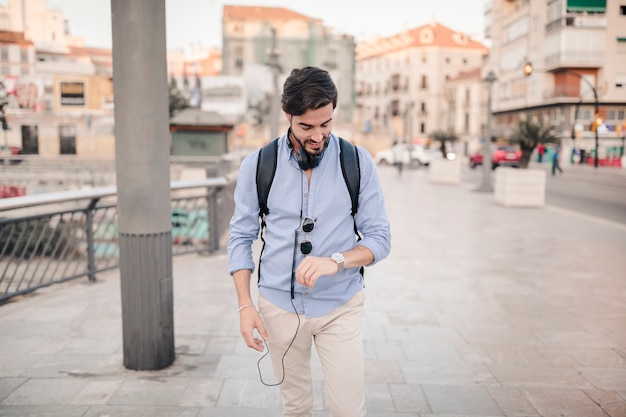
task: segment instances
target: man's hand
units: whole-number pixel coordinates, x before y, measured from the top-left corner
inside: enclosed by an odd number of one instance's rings
[[[314,287],[315,283],[320,276],[327,275],[333,275],[338,272],[338,264],[328,257],[306,256],[304,260],[300,264],[296,270],[296,281],[300,284],[312,288]]]
[[[264,341],[269,339],[262,319],[255,307],[249,307],[240,311],[240,331],[247,346],[261,352],[264,350]],[[261,336],[262,340],[254,336],[255,328]]]

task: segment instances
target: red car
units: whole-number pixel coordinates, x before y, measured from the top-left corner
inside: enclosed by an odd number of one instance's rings
[[[518,167],[522,152],[516,146],[497,146],[492,153],[492,170],[500,166],[505,166]],[[469,162],[470,166],[472,169],[483,163],[482,151],[470,156]]]

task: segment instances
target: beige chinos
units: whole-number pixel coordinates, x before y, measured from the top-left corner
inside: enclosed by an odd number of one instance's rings
[[[313,417],[313,391],[310,364],[312,343],[314,339],[317,352],[324,372],[329,404],[329,417],[365,417],[364,382],[364,367],[362,329],[362,314],[364,303],[364,292],[361,291],[351,299],[327,315],[308,319],[299,314],[300,324],[296,338],[284,358],[285,380],[280,386],[283,408],[285,417]],[[275,374],[279,381],[283,374],[283,356],[294,336],[298,323],[298,318],[295,313],[284,310],[274,305],[260,294],[258,304],[269,337],[268,344]]]

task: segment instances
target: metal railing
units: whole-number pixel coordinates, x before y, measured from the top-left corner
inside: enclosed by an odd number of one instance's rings
[[[115,187],[104,187],[87,190],[68,191],[19,197],[0,200],[0,302],[50,285],[82,277],[88,277],[89,281],[95,281],[97,273],[119,267],[118,225]],[[229,201],[230,196],[221,192],[230,183],[226,178],[217,177],[199,180],[173,182],[171,186],[172,232],[172,252],[174,256],[193,252],[210,253],[219,249],[220,228],[225,224],[218,205]]]

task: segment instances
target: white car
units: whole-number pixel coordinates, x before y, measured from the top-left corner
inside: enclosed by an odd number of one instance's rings
[[[380,165],[394,165],[396,162],[397,156],[407,152],[410,156],[409,164],[412,166],[428,166],[433,159],[435,159],[431,151],[425,148],[422,145],[399,143],[388,149],[380,151],[375,155],[375,162]]]

